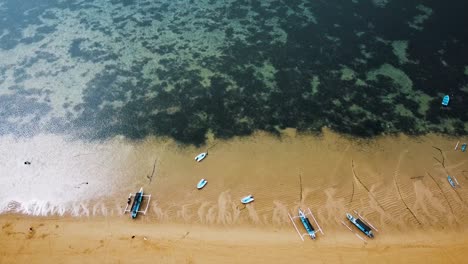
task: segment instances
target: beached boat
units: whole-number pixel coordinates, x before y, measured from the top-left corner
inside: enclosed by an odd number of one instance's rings
[[[209,154],[206,152],[202,152],[204,153],[201,153],[195,157],[195,161],[200,162],[205,158],[207,158],[205,157]]]
[[[131,218],[136,218],[139,213],[146,215],[150,202],[151,198],[151,194],[144,194],[142,186],[139,191],[135,193],[130,193],[127,199],[127,204],[123,212],[124,214],[128,212],[131,214]],[[143,201],[144,198],[146,201],[146,208],[143,209],[145,210],[140,210],[141,205]],[[132,203],[132,199],[133,197],[133,201]]]
[[[447,179],[450,185],[454,188],[456,188],[458,184],[458,183],[455,178],[451,179],[453,178],[449,175],[448,174]],[[456,182],[456,183],[453,181],[454,179]]]
[[[139,191],[135,195],[131,209],[131,216],[132,218],[136,218],[139,211],[140,206],[144,196],[143,195],[143,188],[141,187]]]
[[[254,201],[253,195],[250,195],[246,196],[241,199],[241,203],[246,204],[250,203]]]
[[[304,241],[304,237],[307,236],[311,237],[312,239],[316,239],[316,235],[319,233],[324,234],[323,231],[320,226],[315,217],[309,208],[308,208],[303,211],[300,207],[298,210],[299,214],[295,216],[291,216],[288,212],[288,215],[297,233],[302,241]],[[306,233],[301,233],[296,225],[295,220],[293,220],[297,218],[300,218],[301,222],[303,225],[306,231]],[[316,225],[317,230],[316,228],[315,230],[314,228],[309,220],[308,216],[312,218]]]
[[[447,176],[448,181],[450,185],[454,188],[456,187],[456,186],[451,177],[449,176]]]
[[[207,180],[203,179],[202,179],[198,182],[197,187],[197,189],[201,189],[207,184]]]
[[[448,106],[450,99],[449,95],[445,95],[443,98],[442,103],[443,106]]]
[[[299,217],[301,221],[309,236],[313,239],[317,238],[316,237],[315,231],[312,225],[309,220],[300,208],[299,210]]]
[[[349,221],[352,223],[367,236],[371,238],[375,237],[374,236],[372,231],[370,227],[369,227],[362,221],[358,218],[353,217],[351,214],[347,213],[346,215]]]

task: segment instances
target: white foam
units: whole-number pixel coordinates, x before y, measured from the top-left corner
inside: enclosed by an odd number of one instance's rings
[[[93,207],[92,201],[98,201],[111,196],[120,186],[125,185],[125,179],[122,179],[120,171],[123,162],[127,157],[132,147],[115,141],[105,143],[93,144],[75,141],[68,141],[61,137],[49,135],[43,135],[28,139],[16,139],[12,137],[0,137],[0,213],[7,212],[14,212],[37,216],[57,215],[88,216],[109,213],[103,202]],[[23,164],[26,161],[31,161],[30,165]]]

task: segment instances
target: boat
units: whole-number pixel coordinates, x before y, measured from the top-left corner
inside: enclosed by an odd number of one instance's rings
[[[254,199],[253,195],[249,195],[247,196],[246,196],[241,199],[241,203],[246,204],[250,203],[254,201]]]
[[[463,152],[467,151],[466,150],[467,145],[465,142],[463,145],[462,143],[461,150]]]
[[[452,177],[448,175],[447,178],[450,185],[454,188],[456,188],[456,185],[452,179]]]
[[[195,161],[200,162],[205,158],[207,158],[205,157],[209,154],[206,152],[204,152],[199,154],[195,157]]]
[[[144,196],[143,195],[143,188],[141,187],[139,191],[135,195],[131,209],[131,216],[132,218],[136,218],[139,211],[140,206]]]
[[[130,193],[127,199],[127,203],[123,213],[130,213],[132,219],[136,218],[139,213],[146,215],[147,210],[149,206],[151,198],[151,194],[144,194],[142,186],[139,191],[135,193]],[[146,208],[144,208],[144,210],[140,209],[142,203],[145,198],[146,202]]]
[[[299,217],[301,221],[309,236],[313,239],[317,238],[316,237],[315,231],[313,227],[308,219],[301,209],[297,209],[299,210]]]
[[[350,214],[348,212],[346,215],[349,221],[352,223],[367,236],[371,238],[375,237],[374,236],[372,230],[362,221],[358,218],[356,218]]]
[[[207,184],[207,180],[203,179],[202,179],[198,182],[197,187],[197,189],[201,189]]]
[[[450,99],[449,95],[445,95],[443,98],[442,103],[443,106],[448,106]]]
[[[324,234],[319,224],[310,209],[310,207],[303,211],[301,208],[298,208],[298,215],[294,216],[291,216],[288,212],[288,216],[296,231],[302,241],[304,241],[304,236],[309,236],[313,239],[316,239],[317,234],[320,233],[324,236]],[[306,233],[301,233],[296,225],[295,220],[297,218],[299,218],[306,231]],[[312,217],[310,218],[315,222],[316,228],[316,230],[310,222],[308,217]]]

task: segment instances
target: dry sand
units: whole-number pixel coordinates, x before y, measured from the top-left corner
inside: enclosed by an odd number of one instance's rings
[[[310,263],[468,263],[462,255],[468,248],[467,228],[468,224],[468,153],[453,150],[458,140],[435,135],[414,138],[402,135],[397,137],[382,137],[371,140],[352,140],[327,131],[320,137],[296,135],[293,130],[287,130],[281,138],[258,134],[251,137],[209,142],[206,147],[211,146],[208,157],[201,163],[194,162],[193,157],[207,148],[182,147],[168,140],[150,138],[138,143],[113,140],[95,148],[118,153],[117,157],[105,156],[106,162],[99,161],[100,179],[104,179],[114,166],[119,168],[119,173],[113,174],[113,191],[99,202],[85,203],[89,207],[83,217],[31,217],[16,215],[0,215],[0,263],[252,263],[283,263],[302,260]],[[325,233],[316,240],[301,242],[288,218],[288,213],[295,213],[298,207],[309,207],[315,214]],[[380,229],[375,238],[364,243],[342,225],[346,212],[357,210]],[[133,221],[121,214],[128,192],[137,190],[140,186],[153,195],[147,215]],[[240,205],[239,198],[250,193],[255,196],[255,202],[247,206]],[[446,179],[447,174],[456,176],[461,187],[456,189],[451,188]],[[194,187],[200,178],[206,178],[209,184],[200,192]],[[73,170],[83,171],[83,165],[78,161],[73,161],[80,166],[67,169],[73,174]],[[152,173],[155,162],[156,166],[151,183],[147,177]],[[98,204],[105,209],[91,210]],[[99,180],[97,176],[90,184],[89,188]],[[61,148],[73,149],[72,143]],[[74,155],[77,160],[87,156]],[[47,163],[47,156],[43,156],[42,162]],[[30,155],[34,156],[34,149],[29,149]]]
[[[309,263],[466,263],[465,253],[468,248],[468,240],[465,233],[453,233],[443,234],[439,231],[427,233],[417,231],[406,234],[393,234],[387,231],[366,245],[359,241],[348,231],[339,229],[326,231],[325,236],[315,241],[301,242],[291,228],[282,230],[271,229],[267,230],[250,227],[203,227],[198,225],[162,224],[155,222],[113,218],[101,219],[36,218],[32,219],[13,216],[3,216],[0,220],[1,225],[0,254],[1,263],[179,263],[291,263],[291,261],[303,261]]]

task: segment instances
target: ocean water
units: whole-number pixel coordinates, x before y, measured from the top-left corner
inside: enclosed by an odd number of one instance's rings
[[[148,136],[165,136],[187,144],[202,145],[208,137],[224,139],[251,134],[258,130],[276,133],[286,128],[296,128],[299,132],[319,133],[323,127],[353,136],[364,137],[403,132],[411,135],[438,132],[454,135],[466,135],[468,131],[468,42],[465,27],[468,23],[464,0],[442,1],[368,0],[333,1],[317,0],[239,0],[107,0],[0,0],[0,135],[4,142],[20,141],[41,135],[59,135],[88,142],[107,140],[119,136],[131,139],[142,139]],[[84,200],[72,193],[62,193],[64,186],[78,187],[87,178],[79,173],[71,178],[51,168],[40,173],[48,173],[48,180],[63,179],[63,185],[56,185],[56,191],[69,203]],[[76,149],[68,152],[57,147],[49,150],[50,155],[79,155],[82,143],[76,143]],[[16,171],[11,164],[5,187],[15,184],[15,177],[22,177],[23,167]],[[15,205],[5,198],[1,205],[31,213],[29,206]],[[85,197],[96,197],[113,178],[109,178]],[[65,211],[55,206],[40,206],[39,214]],[[57,196],[40,190],[41,204]],[[440,106],[443,95],[451,95],[449,107]],[[30,204],[34,197],[25,196],[24,204]],[[75,165],[89,170],[87,163]]]
[[[0,133],[28,136],[43,132],[74,134],[79,137],[98,139],[121,135],[136,139],[151,135],[165,135],[185,143],[202,144],[209,133],[221,138],[250,134],[257,129],[274,133],[286,127],[293,127],[305,132],[319,132],[324,125],[336,131],[361,136],[400,132],[419,134],[433,131],[454,134],[467,134],[468,59],[467,38],[464,27],[467,23],[462,0],[454,0],[448,4],[435,1],[360,0],[346,1],[307,1],[301,0],[279,1],[217,1],[209,0],[145,1],[141,0],[111,1],[98,0],[90,1],[1,0],[0,8]],[[441,108],[441,101],[444,94],[452,96],[449,108]]]

